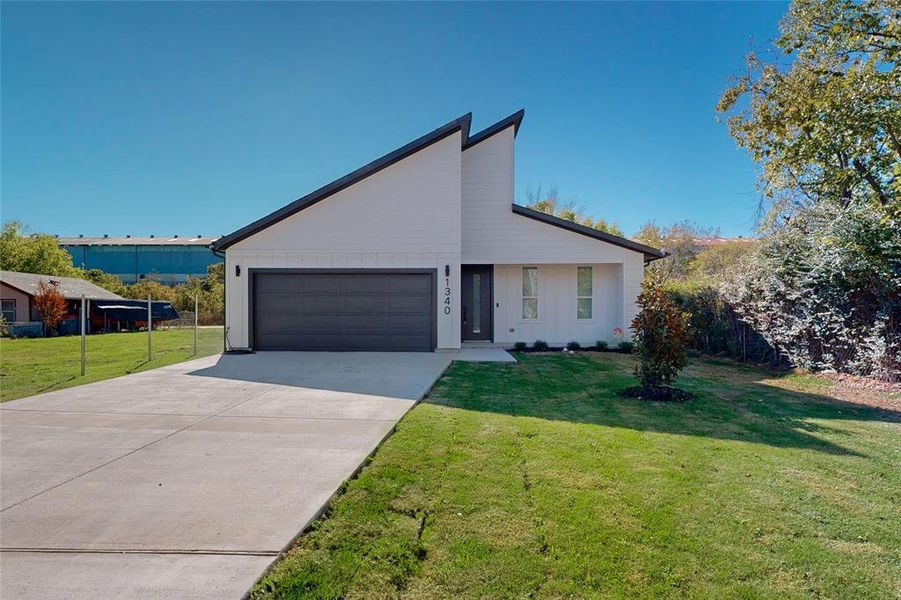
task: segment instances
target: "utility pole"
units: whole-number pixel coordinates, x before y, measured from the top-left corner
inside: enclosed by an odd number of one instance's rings
[[[83,293],[81,297],[80,324],[81,330],[81,376],[85,376],[86,364],[86,299]]]
[[[151,294],[148,294],[147,307],[147,326],[148,336],[147,340],[148,346],[148,362],[152,362],[152,305]]]
[[[197,353],[197,340],[198,320],[198,316],[199,296],[195,294],[194,326],[194,355],[198,354]]]

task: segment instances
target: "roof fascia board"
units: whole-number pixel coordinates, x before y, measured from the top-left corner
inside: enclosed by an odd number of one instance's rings
[[[464,139],[463,149],[464,151],[512,126],[514,127],[514,139],[517,134],[524,116],[524,108],[515,113],[488,127]]]
[[[668,253],[625,238],[597,230],[532,209],[514,203],[511,210],[516,214],[547,224],[551,225],[634,251],[642,253],[646,262],[664,258]]]
[[[459,131],[463,134],[462,141],[466,141],[471,123],[471,113],[467,113],[437,129],[312,192],[228,235],[222,237],[209,245],[212,250],[222,250],[267,228],[337,193],[390,166]]]

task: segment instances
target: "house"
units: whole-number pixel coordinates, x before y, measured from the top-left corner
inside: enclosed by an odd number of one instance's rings
[[[38,293],[38,285],[41,281],[55,283],[66,302],[66,311],[59,325],[59,333],[64,334],[74,334],[80,331],[80,307],[82,295],[86,299],[87,311],[87,332],[131,330],[147,326],[147,302],[140,300],[127,300],[84,279],[7,271],[0,271],[0,302],[4,319],[9,325],[11,335],[19,336],[40,336],[43,332],[40,313],[34,305],[34,298]],[[153,301],[151,305],[151,317],[154,323],[178,318],[178,314],[169,302]]]
[[[70,254],[74,265],[87,270],[95,268],[114,275],[128,285],[148,277],[153,277],[165,284],[173,285],[185,282],[188,277],[205,277],[209,265],[221,262],[219,258],[209,252],[209,246],[216,238],[205,237],[163,236],[150,236],[138,237],[129,235],[117,237],[105,235],[98,237],[79,236],[58,238],[59,245]]]
[[[506,346],[540,339],[559,346],[573,339],[587,345],[603,339],[615,342],[613,328],[629,329],[646,262],[665,256],[660,250],[560,219],[514,204],[514,142],[525,112],[520,111],[480,132],[470,133],[471,114],[465,115],[349,174],[212,243],[211,248],[226,259],[226,338],[230,348],[261,350],[454,350],[471,341]]]

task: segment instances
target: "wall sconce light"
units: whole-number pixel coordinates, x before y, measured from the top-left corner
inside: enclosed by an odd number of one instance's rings
[[[449,265],[445,265],[445,276],[448,277],[449,277],[450,273],[450,267]]]
[[[240,277],[241,270],[240,265],[235,265],[235,275],[236,277]]]

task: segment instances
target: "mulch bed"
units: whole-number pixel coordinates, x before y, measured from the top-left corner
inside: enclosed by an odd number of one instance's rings
[[[640,386],[634,386],[618,391],[618,395],[628,398],[633,398],[650,401],[669,402],[683,402],[693,398],[692,394],[681,389],[665,386],[648,388],[644,388]]]

